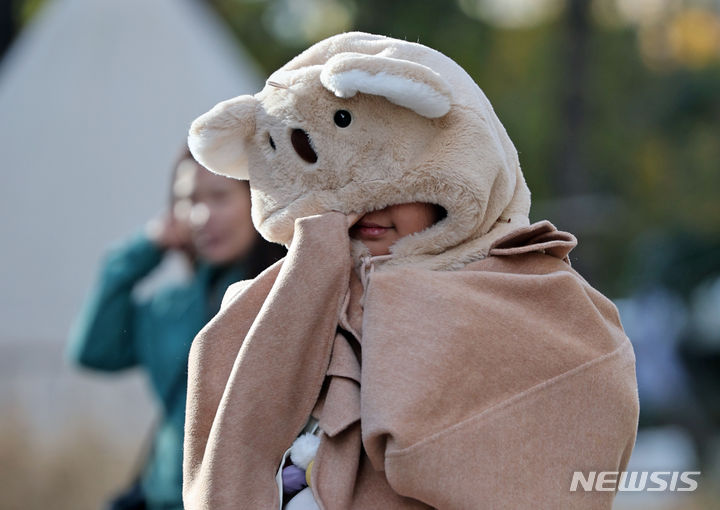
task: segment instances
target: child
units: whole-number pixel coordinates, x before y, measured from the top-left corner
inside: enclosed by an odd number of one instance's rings
[[[546,221],[529,225],[529,195],[513,145],[482,92],[454,61],[420,44],[352,32],[319,42],[271,76],[262,92],[225,101],[193,123],[189,140],[195,156],[211,170],[251,181],[254,224],[267,239],[290,246],[287,256],[254,279],[230,286],[219,314],[196,336],[190,356],[184,467],[185,508],[307,508],[344,509],[611,508],[614,492],[571,492],[573,472],[624,470],[634,442],[638,410],[632,348],[621,327],[615,307],[571,269],[567,255],[577,241]],[[283,502],[283,486],[295,482],[303,470],[309,487]]]

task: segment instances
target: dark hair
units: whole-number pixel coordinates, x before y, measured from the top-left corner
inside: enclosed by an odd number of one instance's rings
[[[174,205],[176,200],[174,189],[175,183],[177,179],[177,173],[181,162],[188,159],[196,162],[200,166],[201,166],[192,155],[186,143],[184,144],[174,161],[170,174],[170,180],[168,200],[168,204],[171,209]]]
[[[254,278],[264,270],[285,256],[287,252],[284,246],[266,241],[258,232],[257,238],[250,250],[243,258],[245,264],[247,269],[248,278]]]

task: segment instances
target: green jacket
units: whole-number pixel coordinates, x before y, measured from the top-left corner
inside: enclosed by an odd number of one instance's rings
[[[104,264],[98,283],[90,295],[72,329],[68,351],[70,358],[83,366],[104,371],[116,371],[139,366],[147,372],[150,385],[161,407],[161,415],[150,454],[142,474],[142,486],[147,496],[150,509],[182,509],[182,452],[187,384],[187,361],[191,343],[196,334],[218,310],[223,293],[229,284],[246,278],[245,269],[239,265],[222,268],[200,265],[189,283],[161,290],[146,302],[139,302],[133,295],[134,286],[152,271],[163,259],[163,252],[140,233],[127,243],[111,251]]]

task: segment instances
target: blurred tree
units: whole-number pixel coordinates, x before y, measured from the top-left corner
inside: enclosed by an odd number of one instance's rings
[[[13,42],[20,30],[45,4],[47,0],[0,0],[0,62]]]
[[[0,0],[0,60],[3,56],[13,40],[17,30],[17,25],[15,17],[15,13],[12,0]]]
[[[586,66],[588,62],[587,50],[590,29],[589,10],[590,0],[569,0],[564,18],[564,43],[559,49],[564,61],[565,87],[560,87],[562,113],[561,134],[559,140],[558,165],[554,179],[554,190],[561,195],[570,195],[587,192],[587,182],[585,170],[583,145],[585,137],[586,99],[587,89],[586,82]]]

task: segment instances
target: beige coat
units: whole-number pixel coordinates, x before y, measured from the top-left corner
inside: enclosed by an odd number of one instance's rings
[[[623,471],[635,439],[638,409],[633,352],[620,324],[616,308],[569,267],[567,256],[576,240],[545,221],[520,229],[494,243],[487,257],[456,271],[395,268],[373,272],[370,267],[351,269],[345,217],[337,212],[298,220],[288,256],[254,280],[230,287],[224,308],[196,338],[191,354],[185,449],[185,503],[187,509],[276,509],[279,503],[275,477],[281,458],[312,412],[324,432],[311,478],[315,498],[324,509],[402,509],[433,507],[443,509],[610,509],[614,492],[569,492],[573,471]],[[358,273],[367,281],[364,292]]]

